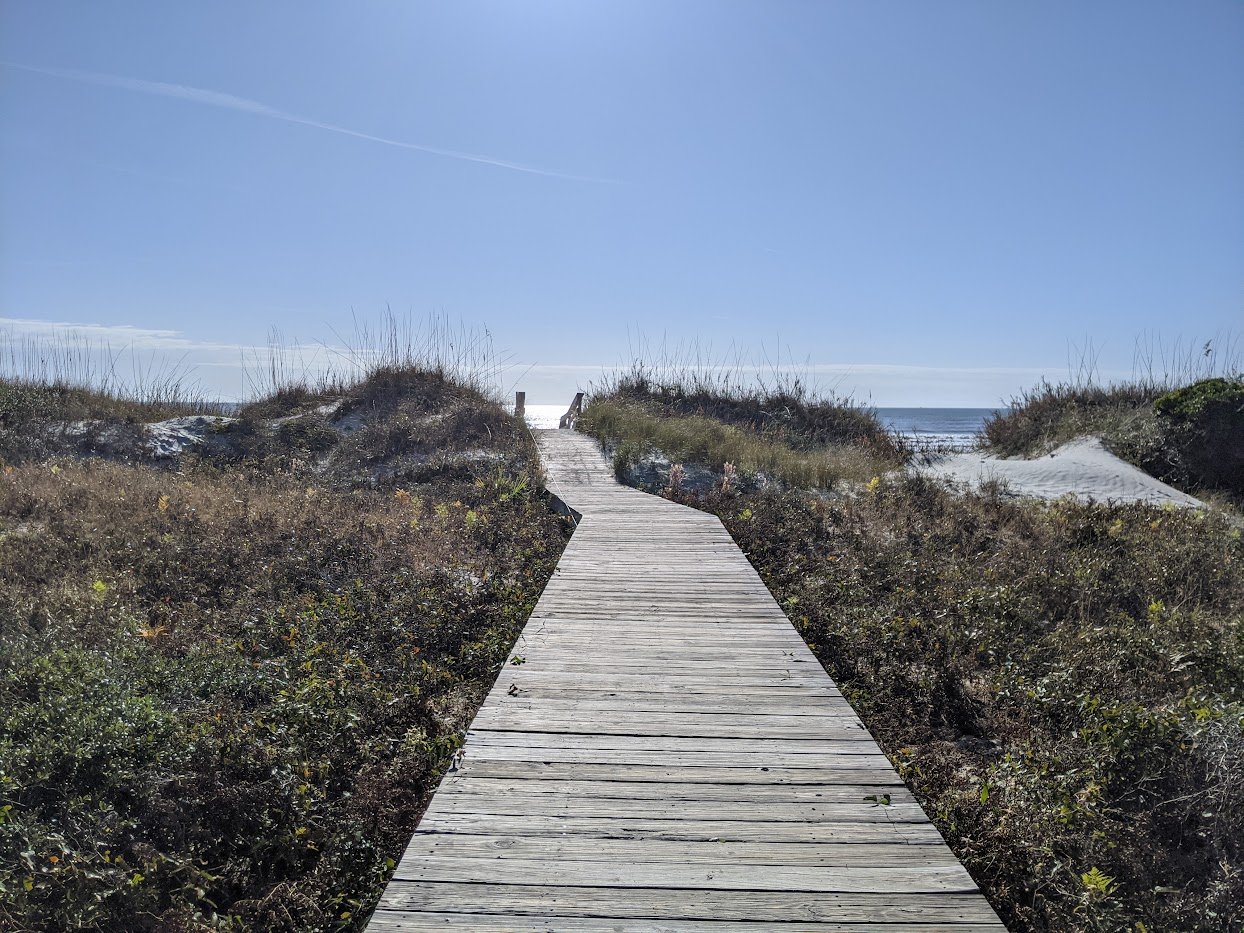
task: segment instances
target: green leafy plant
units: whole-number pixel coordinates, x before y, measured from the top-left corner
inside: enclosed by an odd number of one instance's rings
[[[1111,894],[1117,887],[1115,880],[1102,872],[1096,867],[1092,867],[1089,871],[1081,874],[1080,879],[1086,889],[1091,893],[1103,896]]]

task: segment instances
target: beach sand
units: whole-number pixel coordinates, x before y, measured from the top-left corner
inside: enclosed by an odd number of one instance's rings
[[[965,452],[936,458],[915,468],[921,474],[945,478],[973,488],[992,480],[1001,481],[1013,495],[1048,499],[1070,495],[1083,501],[1110,502],[1146,502],[1159,505],[1167,503],[1182,507],[1205,507],[1203,502],[1160,481],[1114,455],[1095,436],[1076,439],[1037,459],[1005,459],[976,452]]]

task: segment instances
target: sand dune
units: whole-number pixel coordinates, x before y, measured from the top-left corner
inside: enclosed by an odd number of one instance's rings
[[[990,480],[1002,481],[1014,495],[1050,499],[1070,495],[1085,501],[1170,503],[1183,507],[1203,507],[1205,503],[1160,481],[1114,455],[1095,436],[1076,439],[1037,459],[1005,459],[976,452],[966,452],[938,458],[916,468],[921,473],[945,478],[974,488]]]

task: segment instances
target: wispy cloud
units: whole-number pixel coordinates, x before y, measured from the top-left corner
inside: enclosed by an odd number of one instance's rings
[[[603,184],[617,184],[616,180],[558,172],[488,156],[413,143],[375,135],[283,111],[258,101],[225,93],[184,85],[107,74],[66,69],[33,66],[10,62],[0,62],[0,66],[81,83],[115,88],[137,93],[177,99],[313,128],[388,146],[530,174],[567,180]]]
[[[22,318],[0,317],[0,330],[10,335],[17,334],[44,337],[51,337],[71,333],[95,340],[103,340],[154,348],[183,347],[188,343],[180,332],[172,329],[143,328],[131,325],[108,325],[93,323],[52,321]]]
[[[76,344],[93,351],[139,351],[172,354],[194,354],[196,365],[236,364],[242,353],[257,353],[267,348],[236,343],[194,339],[177,330],[93,323],[41,320],[0,316],[0,343],[32,342],[37,345]]]

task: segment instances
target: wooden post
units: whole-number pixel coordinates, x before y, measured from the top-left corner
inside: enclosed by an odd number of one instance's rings
[[[514,415],[519,418],[524,417],[525,411],[525,392],[520,391],[516,391],[515,396],[516,398],[514,410]]]
[[[562,416],[559,422],[559,428],[573,428],[576,421],[582,410],[582,401],[585,393],[579,392],[576,395],[571,405],[566,414]]]

